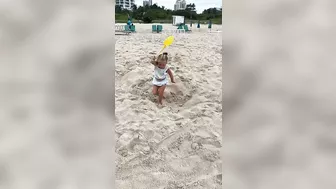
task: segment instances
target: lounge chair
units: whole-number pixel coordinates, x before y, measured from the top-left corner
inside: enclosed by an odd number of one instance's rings
[[[157,25],[152,25],[152,32],[157,32]]]
[[[183,26],[184,25],[179,25],[177,29],[184,29]]]
[[[135,29],[135,25],[131,25],[130,28],[131,32],[136,32]]]
[[[157,31],[158,33],[162,32],[163,28],[163,26],[161,25],[157,25]]]
[[[183,30],[184,28],[185,32],[191,32],[193,30],[189,30],[188,26],[186,25],[185,24]]]
[[[131,29],[129,25],[124,25],[124,30],[127,31],[131,31]]]

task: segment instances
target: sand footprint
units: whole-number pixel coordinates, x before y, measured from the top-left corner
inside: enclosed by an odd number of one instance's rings
[[[128,131],[120,136],[117,141],[116,146],[116,150],[118,154],[125,157],[131,154],[135,155],[144,154],[148,154],[151,152],[151,148],[149,143],[148,142],[148,138],[149,138],[154,135],[152,132],[147,132],[143,133],[143,134],[138,131]]]

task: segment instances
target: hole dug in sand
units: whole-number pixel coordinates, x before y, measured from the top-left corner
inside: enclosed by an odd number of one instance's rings
[[[165,90],[165,99],[167,103],[171,104],[175,104],[179,106],[182,106],[188,101],[192,98],[192,91],[184,85],[184,83],[180,81],[175,82],[177,83],[172,84],[168,84]]]
[[[182,81],[178,81],[175,83],[169,83],[166,87],[164,94],[165,99],[166,103],[172,104],[176,104],[178,106],[182,106],[193,97],[192,96],[193,91],[185,86],[183,82]],[[142,79],[140,80],[136,80],[134,84],[130,86],[131,90],[131,94],[138,98],[135,99],[137,99],[148,100],[154,103],[157,103],[157,100],[158,96],[152,94],[152,89],[151,79]]]

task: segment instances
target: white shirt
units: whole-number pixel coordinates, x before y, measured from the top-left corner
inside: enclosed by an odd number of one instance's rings
[[[163,80],[166,79],[167,74],[167,70],[170,68],[167,66],[163,69],[159,68],[160,67],[155,66],[154,71],[154,78],[159,80]]]

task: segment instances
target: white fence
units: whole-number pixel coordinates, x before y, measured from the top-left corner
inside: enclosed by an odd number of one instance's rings
[[[131,31],[126,31],[125,29],[125,25],[115,25],[115,35],[127,35],[131,33]]]
[[[115,31],[124,31],[125,29],[125,25],[115,25]]]
[[[163,33],[170,34],[185,34],[185,29],[166,29],[168,30],[163,30]]]

